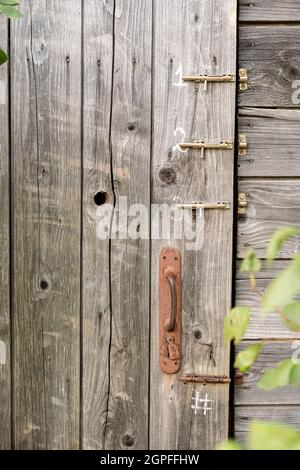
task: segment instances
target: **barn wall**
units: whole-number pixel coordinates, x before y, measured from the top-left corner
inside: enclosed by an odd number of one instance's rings
[[[299,106],[292,98],[294,91],[294,81],[300,79],[300,6],[298,0],[289,1],[273,0],[240,0],[239,25],[239,68],[247,67],[250,81],[248,90],[239,93],[238,116],[239,132],[246,134],[249,146],[246,156],[238,157],[238,179],[239,191],[249,193],[247,213],[239,218],[238,227],[237,268],[250,246],[256,249],[261,259],[265,257],[266,246],[270,237],[275,230],[290,224],[300,226],[300,160],[299,156],[300,114]],[[249,305],[252,310],[252,323],[241,349],[254,342],[264,341],[266,345],[258,362],[251,371],[235,389],[235,430],[238,437],[243,439],[251,418],[257,418],[284,422],[300,426],[300,398],[299,388],[280,389],[271,393],[257,390],[256,383],[262,372],[292,354],[294,342],[299,336],[286,330],[276,313],[263,320],[259,315],[259,298],[250,290],[249,283],[237,269],[236,288],[236,305]],[[257,283],[259,291],[263,293],[269,282],[287,265],[288,261],[299,249],[299,239],[291,239],[283,248],[272,268],[268,269],[264,266]]]

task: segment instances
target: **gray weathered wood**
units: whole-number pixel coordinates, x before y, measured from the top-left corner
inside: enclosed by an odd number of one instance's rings
[[[115,221],[120,203],[120,197],[126,196],[128,205],[143,203],[149,212],[150,205],[151,92],[152,0],[131,0],[125,3],[118,0],[106,2],[90,1],[86,9],[84,31],[85,53],[85,106],[84,119],[85,141],[84,164],[84,254],[83,299],[84,313],[83,354],[84,362],[83,443],[85,448],[135,448],[147,448],[148,441],[149,317],[149,230],[147,240],[122,240],[100,241],[96,237],[97,223],[102,229],[92,197],[98,191],[107,191],[111,202],[116,198]],[[113,86],[111,90],[111,70],[113,66]]]
[[[81,83],[80,59],[81,43],[81,0],[66,0],[62,2],[47,2],[39,1],[22,2],[23,19],[12,22],[11,58],[13,194],[14,211],[13,216],[13,246],[14,268],[13,292],[14,396],[14,439],[16,449],[75,449],[79,447],[80,343],[80,109]]]
[[[290,357],[295,353],[297,358],[300,358],[300,335],[299,340],[295,341],[291,340],[282,342],[266,342],[264,347],[260,355],[255,363],[250,370],[244,376],[242,383],[235,385],[235,405],[272,405],[295,404],[300,404],[300,387],[284,387],[269,391],[265,391],[258,388],[257,384],[261,377],[263,372],[276,367],[278,363]],[[237,349],[237,353],[254,343],[251,341],[244,341]]]
[[[273,177],[300,176],[300,161],[299,157],[300,135],[300,111],[296,110],[272,110],[271,114],[269,110],[242,108],[239,112],[239,132],[246,134],[248,144],[247,155],[239,157],[238,164],[238,173],[240,177],[249,177],[258,176]]]
[[[246,215],[239,218],[238,231],[238,257],[240,258],[244,256],[249,247],[253,247],[257,252],[260,257],[264,258],[267,244],[274,232],[278,229],[288,225],[300,226],[300,182],[296,179],[262,179],[256,180],[246,179],[239,182],[239,191],[249,193],[249,200]],[[294,254],[299,251],[299,236],[286,241],[278,257],[283,259],[292,258]]]
[[[247,339],[266,338],[300,338],[300,335],[287,329],[282,322],[278,313],[270,313],[266,318],[261,311],[261,300],[257,293],[256,293],[250,288],[250,284],[248,280],[238,280],[236,284],[236,305],[240,306],[249,306],[251,309],[251,321],[250,326],[245,336]],[[263,294],[270,283],[270,279],[257,279],[257,289],[260,294]]]
[[[256,0],[252,1],[248,0],[239,0],[240,12],[239,20],[249,22],[273,21],[284,22],[289,22],[300,21],[300,5],[298,0]]]
[[[290,260],[286,259],[279,259],[274,261],[270,266],[266,260],[261,260],[261,270],[255,274],[256,279],[260,279],[271,280],[275,278],[279,273],[289,265]],[[240,270],[243,260],[237,260],[236,279],[241,280],[249,280],[249,273],[241,272]]]
[[[276,406],[255,406],[237,407],[235,411],[235,438],[241,443],[246,445],[249,427],[252,420],[257,420],[265,422],[270,422],[288,425],[300,430],[300,410],[299,406],[282,406],[278,405]]]
[[[0,449],[9,449],[11,446],[11,363],[10,350],[11,346],[10,339],[10,286],[9,231],[9,151],[8,143],[9,129],[8,98],[8,84],[7,65],[0,67],[0,120],[1,124],[0,131],[0,202],[0,268]],[[0,26],[0,43],[2,48],[6,51],[8,45],[7,36],[8,30],[6,18],[1,17]]]
[[[275,25],[271,26],[241,26],[240,31],[239,54],[239,66],[248,69],[249,81],[249,86],[247,91],[243,91],[239,93],[239,102],[240,106],[268,107],[299,107],[300,105],[293,102],[292,97],[296,90],[292,87],[295,80],[300,80],[299,56],[298,52],[300,47],[300,26]],[[299,101],[299,91],[296,97]]]
[[[205,216],[205,237],[203,249],[199,251],[187,251],[184,241],[167,240],[153,241],[152,252],[151,388],[150,442],[151,448],[170,449],[211,449],[228,435],[228,385],[208,385],[182,384],[179,380],[180,375],[205,373],[226,375],[229,371],[229,347],[223,343],[223,319],[231,303],[232,211],[224,211],[206,211]],[[153,202],[173,205],[174,201],[185,203],[196,201],[232,201],[233,183],[233,152],[210,151],[202,161],[198,152],[193,151],[183,154],[171,149],[181,140],[197,139],[211,141],[221,141],[234,139],[235,87],[233,83],[209,84],[207,94],[203,90],[203,85],[174,86],[180,82],[180,66],[184,74],[216,74],[235,73],[236,55],[236,0],[219,0],[212,2],[203,2],[183,0],[167,0],[163,2],[156,2],[154,18],[155,26],[153,144]],[[158,262],[160,249],[169,245],[175,245],[182,251],[183,261],[183,351],[181,372],[176,376],[165,375],[159,370],[158,316]],[[198,391],[204,399],[206,393],[213,402],[210,415],[194,414],[192,398]],[[180,127],[186,131],[186,137],[174,131]]]

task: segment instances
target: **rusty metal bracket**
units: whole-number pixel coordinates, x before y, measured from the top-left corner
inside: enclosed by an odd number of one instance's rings
[[[162,371],[167,374],[175,374],[181,369],[182,333],[182,327],[181,282],[181,255],[178,249],[169,247],[162,250],[160,254],[159,281],[159,313],[160,317],[159,326],[160,350],[160,367]]]
[[[189,375],[185,376],[179,378],[180,381],[186,384],[186,383],[190,383],[209,384],[229,384],[231,383],[231,379],[229,377],[225,376],[221,376],[201,375]]]

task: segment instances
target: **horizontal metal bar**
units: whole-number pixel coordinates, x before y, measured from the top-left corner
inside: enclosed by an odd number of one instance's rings
[[[186,376],[180,377],[180,381],[184,383],[190,383],[211,384],[229,384],[231,383],[231,379],[229,377],[225,376],[220,376],[198,375],[200,376],[192,375],[188,375]]]
[[[190,209],[199,209],[197,208],[206,209],[210,209],[212,210],[219,209],[223,210],[230,209],[230,203],[224,202],[220,202],[216,203],[191,203],[181,204],[177,204],[177,208]]]
[[[224,74],[226,75],[218,76],[198,75],[184,75],[182,78],[183,81],[196,82],[234,82],[235,80],[235,76],[230,74]]]
[[[209,143],[197,141],[189,143],[179,143],[179,147],[182,149],[188,149],[190,148],[202,150],[200,149],[209,149],[228,150],[232,150],[233,148],[233,144],[231,141],[216,143]]]

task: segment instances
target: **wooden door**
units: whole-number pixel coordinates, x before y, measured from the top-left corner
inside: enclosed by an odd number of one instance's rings
[[[28,0],[22,4],[23,18],[12,23],[9,31],[5,22],[1,23],[1,38],[10,44],[9,74],[1,68],[1,80],[7,84],[7,98],[1,109],[1,152],[0,173],[2,185],[1,228],[1,286],[0,339],[6,350],[5,360],[0,365],[0,448],[35,449],[211,449],[228,435],[229,384],[220,382],[229,375],[229,346],[223,342],[223,319],[231,304],[234,189],[234,150],[182,151],[177,144],[195,140],[216,143],[235,140],[236,49],[237,0]],[[180,250],[182,262],[182,367],[178,374],[164,374],[159,367],[159,253],[168,245]],[[227,210],[204,210],[202,217],[203,246],[199,249],[187,249],[186,240],[154,238],[154,212],[157,206],[201,202],[227,202]],[[204,84],[183,81],[182,75],[231,75],[235,77],[233,82]],[[130,223],[128,218],[120,225],[125,202],[129,210],[143,206],[145,211],[131,227],[130,236],[124,234]],[[203,375],[216,376],[220,383],[204,385],[190,381],[185,384],[180,378],[193,375],[197,381]],[[107,208],[108,218],[102,218]]]

